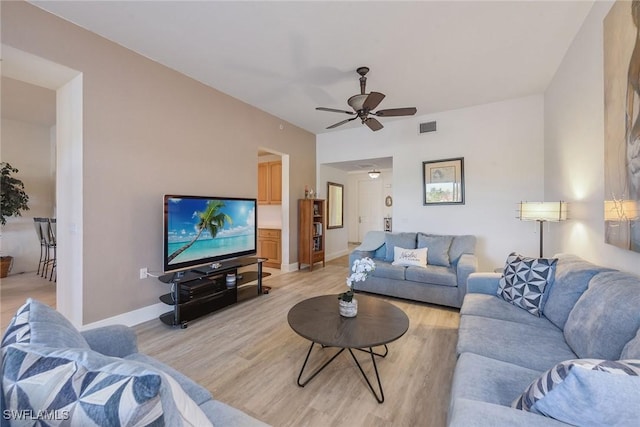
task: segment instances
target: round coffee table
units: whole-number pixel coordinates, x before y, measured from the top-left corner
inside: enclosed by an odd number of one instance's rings
[[[376,363],[375,356],[384,358],[388,353],[387,344],[401,337],[408,330],[409,320],[406,314],[399,308],[383,300],[363,295],[357,295],[358,305],[358,313],[356,317],[346,318],[339,315],[337,295],[325,295],[304,300],[292,307],[288,314],[288,322],[292,329],[299,335],[312,342],[298,377],[297,384],[303,387],[345,350],[348,350],[379,404],[384,402],[384,395]],[[306,379],[301,381],[307,362],[315,344],[319,344],[322,348],[335,347],[341,349]],[[374,389],[353,352],[354,349],[365,352],[370,354],[374,369],[379,390],[379,395]],[[373,347],[384,346],[385,350],[383,354],[374,352]]]

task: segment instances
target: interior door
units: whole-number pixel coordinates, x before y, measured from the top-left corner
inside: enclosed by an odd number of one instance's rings
[[[358,181],[358,238],[361,243],[364,237],[368,231],[375,230],[383,230],[382,199],[382,180],[377,180],[367,179]]]

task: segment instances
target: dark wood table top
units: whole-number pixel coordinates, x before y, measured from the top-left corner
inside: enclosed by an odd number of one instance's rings
[[[370,296],[356,295],[358,302],[358,312],[356,317],[348,318],[340,316],[337,295],[325,295],[304,300],[292,307],[288,314],[288,322],[292,329],[301,336],[309,340],[326,346],[346,348],[365,348],[383,345],[400,338],[409,328],[409,319],[402,310],[390,303]]]

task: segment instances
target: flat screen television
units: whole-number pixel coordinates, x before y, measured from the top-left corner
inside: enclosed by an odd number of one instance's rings
[[[164,239],[163,266],[165,273],[204,265],[223,260],[257,254],[257,199],[246,198],[212,197],[173,195],[164,195]]]

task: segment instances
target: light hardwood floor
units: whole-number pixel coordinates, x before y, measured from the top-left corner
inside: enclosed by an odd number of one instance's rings
[[[433,305],[384,298],[407,312],[410,321],[409,330],[404,336],[389,345],[389,356],[377,361],[386,401],[378,405],[348,354],[343,354],[304,388],[297,387],[296,380],[310,343],[293,332],[287,322],[287,313],[292,306],[306,298],[324,294],[336,294],[345,290],[345,279],[348,274],[348,259],[344,257],[327,263],[326,267],[272,276],[263,282],[272,288],[271,293],[212,314],[190,323],[187,329],[171,328],[155,320],[135,326],[140,350],[174,367],[210,390],[216,398],[274,426],[435,426],[445,426],[453,370],[456,362],[455,349],[459,319],[458,310]],[[4,278],[0,284],[3,330],[19,307],[29,295],[55,307],[55,284],[30,273]],[[334,348],[312,353],[309,369],[313,369],[333,354]],[[364,370],[371,375],[373,368],[367,354],[358,355]]]
[[[41,277],[35,272],[27,272],[19,274],[10,275],[5,278],[0,279],[0,329],[4,332],[10,321],[19,307],[23,305],[28,297],[34,298],[55,308],[56,304],[56,283],[47,279]]]
[[[293,332],[287,322],[287,313],[294,304],[312,296],[343,292],[348,271],[348,260],[343,257],[311,272],[305,270],[268,278],[264,283],[272,288],[271,293],[194,321],[184,330],[171,328],[156,320],[136,326],[140,351],[147,353],[183,372],[211,391],[215,398],[274,426],[445,426],[452,375],[456,360],[455,351],[459,321],[458,310],[394,299],[386,299],[404,310],[410,319],[410,328],[404,336],[389,345],[389,356],[377,362],[385,394],[385,403],[378,404],[348,354],[343,354],[304,388],[297,387],[296,380],[310,343]],[[335,349],[326,349],[311,356],[312,368],[319,365],[334,353]],[[368,374],[374,374],[369,355],[362,354],[359,360]]]

